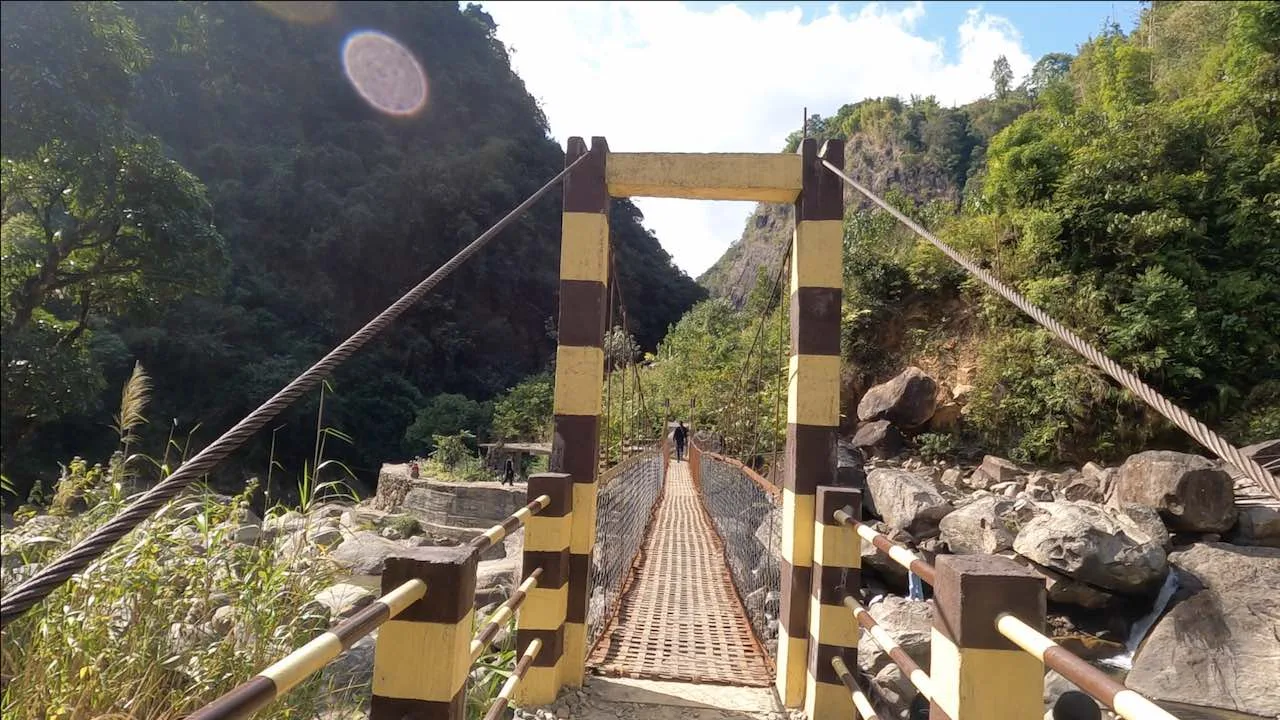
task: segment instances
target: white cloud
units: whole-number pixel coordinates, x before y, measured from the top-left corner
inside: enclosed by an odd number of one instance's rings
[[[733,4],[702,12],[674,2],[551,3],[502,1],[483,3],[499,25],[498,36],[513,52],[514,66],[545,111],[554,137],[562,143],[571,135],[604,135],[614,151],[731,152],[777,152],[800,122],[803,108],[829,116],[843,104],[874,96],[936,95],[943,104],[964,103],[991,92],[991,65],[1000,54],[1006,55],[1016,76],[1027,74],[1033,62],[1022,46],[1020,35],[1008,20],[974,9],[956,30],[956,53],[948,62],[942,40],[926,39],[916,29],[926,10],[920,2],[895,11],[873,3],[854,12],[833,4],[824,13],[804,21],[801,8],[753,14]],[[681,267],[695,277],[711,265],[740,234],[751,204],[651,199],[637,199],[647,223]]]

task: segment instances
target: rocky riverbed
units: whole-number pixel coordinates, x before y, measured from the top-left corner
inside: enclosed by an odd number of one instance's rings
[[[954,398],[914,367],[868,391],[858,406],[860,425],[842,448],[842,464],[863,468],[864,516],[892,538],[919,550],[929,560],[940,554],[992,553],[1005,555],[1039,572],[1045,578],[1051,631],[1063,645],[1124,677],[1128,686],[1159,701],[1204,707],[1204,717],[1280,717],[1280,553],[1280,514],[1275,507],[1237,504],[1233,478],[1221,462],[1194,454],[1157,450],[1139,453],[1110,468],[1090,462],[1081,468],[1034,469],[991,454],[969,463],[940,459],[928,463],[914,456],[912,435],[937,427],[934,413],[942,409],[952,423]],[[873,547],[863,547],[863,566],[871,612],[927,670],[931,600],[908,598],[907,573]],[[859,667],[866,681],[875,688],[886,716],[904,718],[915,691],[868,637],[860,644]],[[1245,453],[1268,465],[1280,461],[1280,440],[1244,448]],[[1045,683],[1047,706],[1071,684],[1051,672]]]

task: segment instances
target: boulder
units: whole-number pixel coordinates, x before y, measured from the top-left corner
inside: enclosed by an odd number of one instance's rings
[[[975,489],[988,489],[993,485],[1018,479],[1026,474],[1024,470],[1011,461],[987,454],[980,465],[967,480],[968,485]]]
[[[1276,692],[1280,654],[1280,566],[1280,549],[1246,548],[1217,543],[1196,545],[1170,556],[1170,561],[1182,571],[1194,576],[1205,588],[1172,608],[1156,625],[1137,652],[1126,685],[1156,700],[1187,703],[1267,717],[1280,717],[1280,693]]]
[[[1143,533],[1167,550],[1172,547],[1171,537],[1158,512],[1153,508],[1141,505],[1124,504],[1117,508],[1112,509],[1113,514],[1117,511],[1123,514],[1139,526]]]
[[[888,420],[877,420],[862,425],[852,439],[852,445],[863,452],[865,456],[870,457],[890,458],[898,455],[902,448],[904,443],[901,433]]]
[[[385,559],[398,552],[405,552],[407,548],[393,541],[385,539],[370,531],[360,531],[339,545],[330,555],[330,559],[341,567],[358,576],[380,576]]]
[[[987,494],[943,517],[940,522],[941,538],[954,554],[993,554],[1012,548],[1017,533],[1018,525],[1013,501]]]
[[[1129,457],[1121,468],[1114,498],[1120,503],[1133,503],[1156,508],[1170,530],[1198,532],[1222,532],[1231,528],[1236,519],[1232,478],[1206,458],[1196,455],[1167,451],[1147,451]]]
[[[868,612],[877,622],[926,673],[930,667],[930,640],[932,628],[933,607],[931,601],[916,601],[890,595],[868,607]],[[857,656],[858,667],[865,677],[872,677],[879,695],[885,700],[896,716],[903,717],[910,702],[918,694],[917,690],[868,633],[863,632],[859,641]]]
[[[1017,534],[1013,547],[1016,552],[1034,563],[1103,589],[1125,594],[1146,594],[1155,590],[1163,580],[1167,571],[1167,559],[1163,548],[1125,515],[1108,513],[1105,508],[1094,503],[1082,502],[1074,503],[1054,502],[1037,505],[1044,513],[1032,518]]]
[[[913,428],[922,425],[930,419],[935,411],[937,387],[935,381],[918,368],[909,367],[890,381],[870,388],[860,400],[857,410],[859,420],[864,421],[886,420],[900,427]]]
[[[1257,506],[1238,507],[1237,525],[1230,538],[1232,543],[1237,545],[1260,546],[1280,548],[1280,510],[1271,507]]]
[[[310,527],[307,531],[306,536],[308,542],[314,545],[325,548],[331,548],[339,543],[343,542],[343,535],[340,529],[337,525],[321,524]]]
[[[963,470],[956,468],[946,468],[941,475],[939,481],[943,486],[951,488],[957,488],[963,478]]]
[[[1105,499],[1096,482],[1085,477],[1081,477],[1070,482],[1064,486],[1058,494],[1059,498],[1071,501],[1083,500],[1095,503],[1102,503]]]
[[[345,619],[376,599],[376,593],[364,587],[347,583],[337,583],[316,594],[315,600],[326,607],[333,619]]]
[[[940,493],[931,480],[911,472],[886,468],[880,468],[869,473],[867,480],[868,491],[877,512],[890,528],[906,531],[917,535],[936,528],[939,521],[955,508]]]

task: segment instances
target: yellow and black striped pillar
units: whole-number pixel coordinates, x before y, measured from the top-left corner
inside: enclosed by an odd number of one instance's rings
[[[470,645],[473,628],[477,561],[478,555],[469,547],[412,549],[386,560],[381,580],[382,594],[393,591],[408,580],[421,579],[427,584],[426,594],[381,627],[375,649],[370,720],[399,720],[405,717],[436,720],[460,720],[465,717],[465,684],[470,671]]]
[[[595,538],[597,476],[599,460],[599,428],[604,367],[603,342],[606,321],[609,256],[608,194],[605,173],[608,148],[604,138],[593,137],[590,157],[577,166],[564,180],[559,321],[554,400],[554,434],[550,470],[572,476],[574,517],[568,575],[568,610],[564,642],[563,683],[576,687],[582,684],[585,671],[587,610],[590,580],[590,560]],[[583,138],[573,137],[567,142],[566,165],[588,153]]]
[[[569,593],[570,547],[573,520],[574,484],[570,475],[563,473],[544,473],[531,476],[528,482],[528,497],[532,500],[544,494],[550,497],[550,502],[544,510],[528,519],[525,528],[523,563],[523,576],[527,577],[536,570],[541,570],[537,587],[530,590],[518,614],[517,627],[518,654],[522,655],[533,640],[541,640],[542,647],[535,657],[527,675],[517,688],[516,703],[523,706],[545,705],[554,701],[563,682],[562,670],[565,645],[565,624]]]
[[[998,632],[995,619],[1006,611],[1043,632],[1046,607],[1045,587],[1041,576],[1005,557],[982,555],[938,556],[936,564],[934,621],[931,636],[931,656],[930,673],[933,691],[929,720],[1017,720],[1043,716],[1043,662],[1019,648]]]
[[[808,660],[809,600],[812,577],[816,489],[820,485],[836,485],[836,430],[839,422],[840,324],[842,289],[842,233],[843,195],[839,179],[819,164],[819,157],[843,168],[843,141],[831,140],[818,152],[813,139],[804,139],[799,149],[803,159],[802,190],[796,204],[796,223],[791,262],[791,344],[789,370],[788,419],[783,482],[783,522],[780,565],[782,586],[776,684],[781,699],[788,708],[803,704]]]
[[[854,527],[837,520],[834,515],[840,509],[857,520],[861,506],[861,491],[834,487],[818,487],[816,494],[815,534],[809,624],[809,657],[804,706],[806,714],[811,720],[855,717],[852,696],[832,664],[832,658],[840,657],[847,667],[856,667],[856,653],[860,632],[855,616],[842,602],[846,594],[857,594],[860,587],[860,540]]]

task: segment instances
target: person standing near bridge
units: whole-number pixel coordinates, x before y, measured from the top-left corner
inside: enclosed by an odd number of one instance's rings
[[[683,460],[688,437],[688,432],[682,421],[678,421],[678,425],[673,434],[676,446],[677,461]]]

